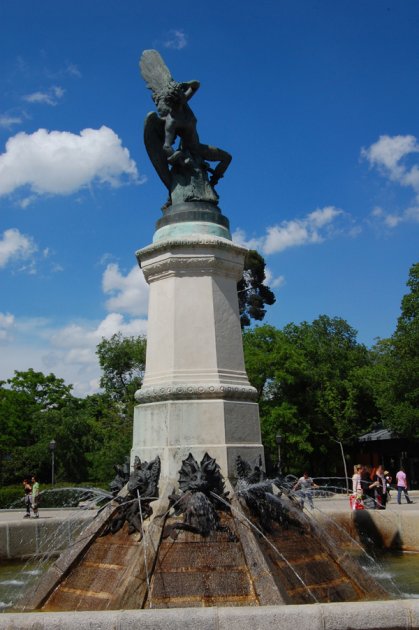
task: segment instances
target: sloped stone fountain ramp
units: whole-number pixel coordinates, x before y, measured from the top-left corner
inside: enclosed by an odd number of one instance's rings
[[[144,537],[137,533],[128,535],[127,524],[116,534],[100,535],[119,505],[111,504],[81,536],[80,541],[53,565],[29,600],[25,602],[24,610],[61,611],[89,611],[152,608],[172,608],[226,606],[260,606],[286,604],[342,602],[384,599],[387,595],[345,553],[338,558],[335,549],[312,528],[303,523],[303,527],[275,527],[265,538],[250,528],[238,499],[233,496],[231,513],[221,513],[222,524],[231,530],[213,532],[207,537],[181,530],[176,539],[162,537],[163,528],[177,519],[167,516],[168,494],[167,489],[154,504],[152,518],[145,522]]]

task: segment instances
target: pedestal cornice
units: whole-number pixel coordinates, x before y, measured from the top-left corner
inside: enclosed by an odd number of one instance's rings
[[[184,384],[164,385],[144,387],[136,391],[135,396],[136,401],[141,404],[143,403],[160,402],[174,400],[210,400],[215,399],[254,402],[257,400],[257,390],[249,384],[248,386],[236,385],[208,384],[203,383],[198,385],[190,384]]]
[[[181,249],[190,248],[204,248],[207,250],[216,250],[233,251],[237,254],[244,255],[248,252],[247,248],[220,237],[208,236],[204,235],[200,236],[193,235],[191,236],[186,236],[181,239],[166,240],[154,243],[141,249],[136,252],[136,256],[139,262],[160,254]]]
[[[171,240],[155,243],[140,250],[136,254],[138,262],[143,271],[146,281],[151,282],[170,275],[205,275],[218,273],[233,278],[237,281],[241,279],[243,267],[243,259],[247,251],[244,247],[237,245],[226,239],[215,237],[186,237],[181,240]]]

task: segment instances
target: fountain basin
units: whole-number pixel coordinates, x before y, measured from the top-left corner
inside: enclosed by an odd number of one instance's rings
[[[7,613],[0,616],[0,628],[33,628],[35,622],[38,630],[45,628],[64,630],[77,627],[98,628],[133,627],[152,628],[181,628],[185,630],[198,627],[206,629],[235,630],[243,626],[260,629],[271,628],[273,624],[278,624],[283,629],[291,628],[294,630],[309,627],[313,630],[331,628],[371,629],[376,628],[419,628],[419,600],[411,599],[389,601],[365,601],[361,602],[278,606],[267,605],[257,606],[244,605],[240,608],[222,605],[212,607],[164,609],[81,611],[21,613]],[[316,500],[314,515],[321,521],[325,522],[327,518],[340,519],[341,526],[351,527],[357,517],[348,508],[347,498],[340,498]],[[394,527],[399,526],[406,536],[406,522],[410,524],[415,515],[415,506],[407,506],[411,511],[402,508],[394,516],[391,509],[387,512],[368,513],[362,518],[370,519],[378,525],[392,521]],[[29,520],[23,522],[24,527],[38,527],[38,522]],[[17,527],[22,526],[22,521],[14,521]],[[81,517],[88,518],[88,514],[81,512]],[[14,527],[13,521],[7,524]]]
[[[419,600],[397,600],[353,603],[314,604],[305,606],[292,605],[288,606],[188,608],[169,609],[47,613],[13,613],[0,616],[0,629],[21,630],[32,629],[36,626],[37,630],[70,630],[82,628],[98,628],[105,630],[140,628],[144,630],[197,630],[241,630],[245,627],[257,630],[270,630],[275,627],[285,630],[297,630],[309,628],[313,630],[351,629],[356,630],[395,629],[411,629],[419,627]]]
[[[411,506],[403,502],[400,506],[394,501],[389,503],[386,510],[362,510],[350,511],[347,497],[343,495],[329,499],[319,499],[315,501],[315,509],[312,514],[319,524],[328,532],[335,535],[339,527],[346,531],[352,538],[359,541],[364,546],[372,545],[377,548],[406,551],[419,551],[419,493],[415,491],[410,494],[415,503]]]
[[[32,518],[24,519],[22,510],[0,510],[0,560],[5,559],[9,560],[29,558],[51,552],[51,543],[54,542],[52,551],[55,556],[75,541],[82,528],[96,515],[96,511],[76,509],[46,509],[41,510],[39,519]]]

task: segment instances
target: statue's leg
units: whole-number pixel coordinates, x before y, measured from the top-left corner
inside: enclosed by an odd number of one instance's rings
[[[191,152],[197,152],[204,160],[213,161],[217,161],[219,162],[215,169],[211,178],[211,184],[216,185],[220,178],[222,178],[232,159],[232,156],[227,152],[216,147],[200,143],[198,148],[192,147]]]

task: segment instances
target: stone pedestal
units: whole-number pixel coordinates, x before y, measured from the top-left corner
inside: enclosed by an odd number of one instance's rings
[[[136,253],[139,263],[150,286],[147,344],[146,371],[142,387],[136,394],[137,405],[134,416],[134,433],[132,455],[149,461],[158,455],[162,458],[162,478],[176,479],[182,460],[191,452],[198,461],[207,452],[216,459],[225,476],[234,476],[236,455],[240,454],[246,459],[256,463],[261,455],[263,459],[256,391],[249,383],[245,370],[237,298],[237,281],[241,278],[246,250],[225,238],[204,233],[159,240]]]

